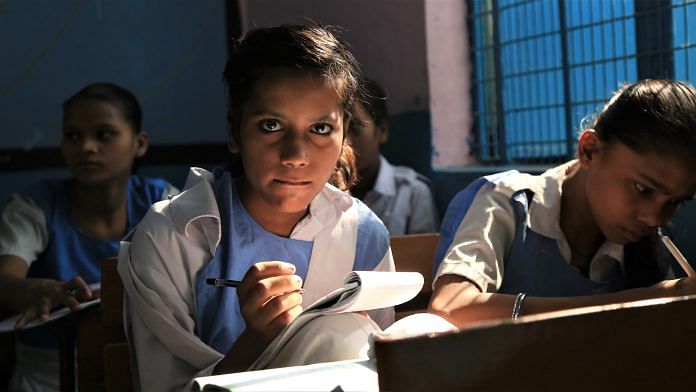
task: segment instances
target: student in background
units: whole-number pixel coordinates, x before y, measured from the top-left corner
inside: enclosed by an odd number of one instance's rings
[[[43,180],[23,191],[14,193],[2,213],[0,224],[0,308],[6,312],[22,312],[17,324],[17,362],[11,385],[12,390],[32,391],[58,390],[58,339],[59,327],[55,325],[22,330],[23,325],[34,319],[46,320],[53,307],[65,306],[76,309],[79,303],[99,295],[87,286],[99,282],[102,259],[118,255],[119,240],[140,221],[152,203],[177,191],[164,180],[132,175],[135,160],[143,156],[148,148],[147,134],[141,129],[142,112],[137,99],[130,91],[111,83],[100,83],[86,86],[63,103],[63,132],[60,150],[73,178],[61,180]]]
[[[350,129],[350,140],[357,154],[358,180],[350,190],[352,195],[360,199],[372,209],[384,223],[391,235],[437,232],[439,228],[439,217],[432,193],[429,179],[408,167],[391,165],[379,152],[379,147],[387,141],[389,134],[389,126],[385,91],[375,81],[365,80],[365,94],[357,108]]]
[[[194,377],[246,370],[284,327],[300,313],[303,307],[342,285],[344,275],[352,270],[394,271],[387,229],[366,206],[345,192],[354,181],[354,155],[345,137],[360,83],[360,72],[353,55],[328,29],[318,26],[285,26],[253,30],[233,46],[224,74],[229,93],[228,124],[228,145],[233,157],[231,166],[211,172],[192,168],[182,193],[171,200],[155,204],[134,233],[129,247],[118,260],[126,294],[126,328],[135,359],[135,377],[142,390],[178,390],[187,388]],[[354,313],[355,323],[386,326],[393,321],[393,308],[370,312],[371,319]],[[211,277],[242,281],[238,288],[216,287],[206,283]],[[329,354],[329,347],[317,347]]]
[[[450,204],[442,226],[442,236],[436,258],[440,262],[430,306],[432,310],[460,326],[487,319],[504,318],[570,308],[696,293],[696,281],[692,278],[665,280],[669,274],[669,254],[657,241],[656,231],[673,216],[682,202],[693,199],[696,189],[696,90],[688,83],[662,80],[644,80],[621,88],[599,114],[591,127],[583,131],[578,142],[578,158],[536,176],[511,171],[480,178],[456,196]]]

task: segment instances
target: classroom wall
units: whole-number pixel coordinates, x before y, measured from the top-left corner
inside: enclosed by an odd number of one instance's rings
[[[225,14],[225,1],[195,2],[143,2],[131,0],[114,2],[74,0],[60,2],[18,1],[0,3],[0,149],[19,149],[30,151],[35,148],[58,146],[61,133],[62,102],[88,83],[106,81],[117,83],[133,91],[140,99],[144,114],[144,127],[153,145],[225,142],[225,92],[221,76],[226,57]],[[0,200],[4,201],[11,190],[21,188],[39,178],[67,175],[63,169],[51,169],[14,172],[0,172]]]
[[[193,2],[142,2],[131,0],[116,2],[73,0],[48,4],[36,1],[0,2],[0,149],[57,146],[60,135],[61,102],[85,84],[96,81],[113,81],[131,89],[142,99],[145,127],[153,144],[225,143],[225,95],[221,75],[226,57],[225,1]],[[458,65],[450,59],[442,63],[428,62],[427,32],[436,23],[460,23],[461,17],[443,21],[444,14],[430,11],[434,19],[428,20],[426,9],[440,3],[456,8],[456,0],[239,0],[244,28],[313,21],[342,27],[339,34],[350,44],[366,75],[384,84],[390,95],[392,135],[382,152],[394,163],[408,165],[431,177],[442,214],[453,195],[476,177],[507,168],[489,167],[452,167],[432,169],[433,137],[431,116],[433,73],[469,72],[432,68],[433,63],[451,67]],[[0,173],[0,200],[4,201],[12,190],[22,188],[39,178],[66,176],[64,168]],[[690,258],[696,258],[696,242],[688,240],[696,225],[696,206],[686,206],[677,215],[677,243]],[[183,156],[181,164],[142,167],[141,174],[162,176],[181,188],[190,162]],[[458,135],[467,130],[466,118],[459,118],[460,126]],[[540,172],[543,168],[533,167],[519,169]],[[450,144],[461,144],[467,141],[458,139]],[[210,169],[215,164],[202,164]],[[455,51],[462,57],[461,47]]]

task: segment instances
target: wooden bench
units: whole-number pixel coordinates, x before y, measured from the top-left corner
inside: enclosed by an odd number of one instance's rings
[[[65,323],[61,339],[60,358],[61,362],[60,377],[61,391],[71,392],[77,389],[89,391],[133,391],[128,347],[123,327],[123,287],[116,268],[117,258],[109,258],[102,262],[101,297],[100,307],[91,309],[77,313]]]

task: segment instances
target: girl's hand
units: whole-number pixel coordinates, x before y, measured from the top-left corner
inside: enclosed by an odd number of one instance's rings
[[[268,343],[302,311],[302,296],[301,292],[302,280],[299,276],[294,275],[295,269],[293,264],[276,261],[270,261],[257,263],[251,266],[237,289],[241,312],[245,320],[248,332],[259,337]]]
[[[63,282],[47,279],[27,279],[29,297],[28,301],[31,305],[20,316],[15,326],[16,329],[21,329],[28,323],[37,318],[43,321],[48,320],[51,310],[61,305],[66,306],[72,310],[79,310],[79,303],[91,299],[93,294],[89,287],[81,277],[78,276],[70,280]]]

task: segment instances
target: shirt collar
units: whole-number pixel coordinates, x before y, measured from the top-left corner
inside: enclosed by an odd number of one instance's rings
[[[189,235],[188,230],[192,222],[199,220],[210,220],[212,224],[200,225],[203,231],[211,253],[214,254],[221,237],[220,226],[220,214],[212,186],[215,179],[213,174],[201,168],[192,167],[189,172],[183,191],[171,199],[169,206],[170,215],[174,226],[177,231],[187,236]]]
[[[212,254],[214,254],[221,237],[220,222],[220,215],[212,184],[217,180],[212,173],[200,168],[191,168],[183,191],[178,195],[172,198],[169,207],[172,220],[177,231],[188,236],[188,229],[192,222],[203,219],[210,219],[212,224],[201,225]],[[331,227],[340,218],[341,214],[352,206],[354,200],[346,193],[327,183],[310,205],[310,212],[294,228],[290,238],[310,241],[325,227]],[[218,181],[224,181],[223,186],[231,187],[232,178],[228,172],[224,172]]]
[[[322,190],[310,204],[309,213],[295,227],[289,238],[310,241],[325,227],[332,227],[342,214],[352,206],[353,200],[351,196],[327,183]]]
[[[560,227],[560,213],[563,182],[567,176],[579,169],[578,160],[573,160],[550,169],[538,176],[524,174],[507,177],[497,185],[506,189],[510,194],[523,189],[529,189],[534,194],[529,206],[529,228],[539,234],[557,240],[562,254],[570,259],[570,251],[567,241]],[[618,261],[623,261],[623,246],[614,242],[605,241],[595,254],[595,259],[606,255]]]
[[[372,191],[376,192],[380,194],[388,196],[392,196],[396,194],[395,175],[394,168],[384,157],[380,155],[380,166],[378,174]]]

